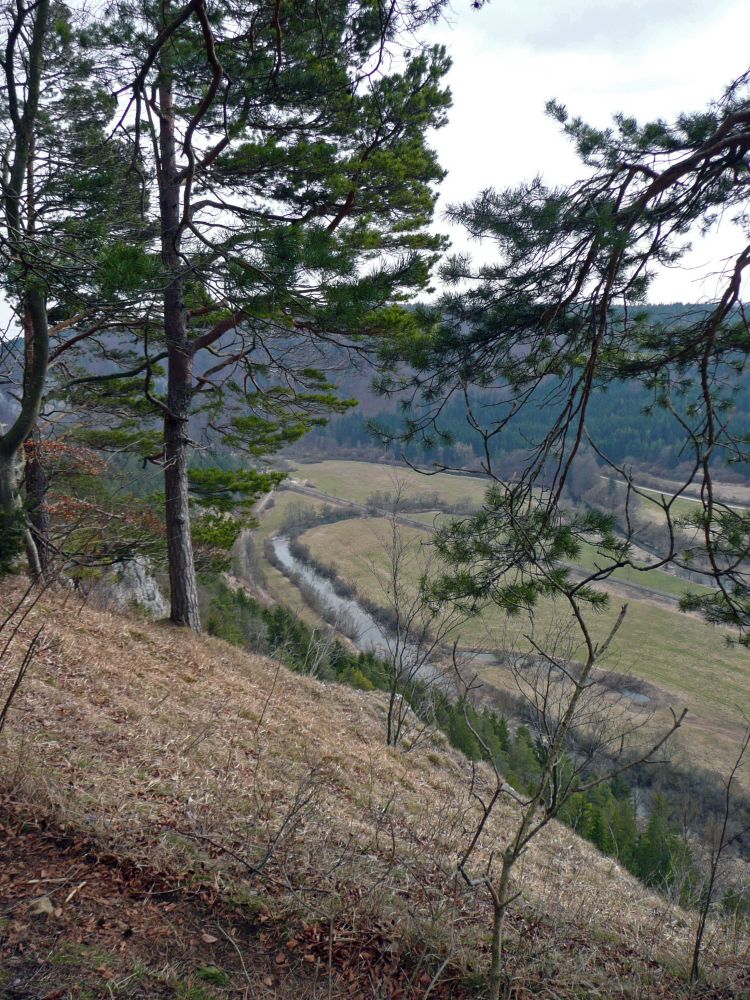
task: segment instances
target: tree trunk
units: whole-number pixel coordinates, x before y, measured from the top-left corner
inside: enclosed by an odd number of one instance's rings
[[[13,456],[6,456],[0,449],[0,529],[3,533],[2,542],[2,551],[3,561],[14,559],[18,550],[17,541],[11,541],[11,528],[14,524],[17,511],[14,466]]]
[[[41,455],[41,436],[37,422],[25,440],[24,482],[28,525],[26,541],[26,547],[30,572],[34,578],[46,578],[50,563],[50,520],[46,505],[48,482]],[[24,342],[25,346],[24,397],[32,395],[35,391],[33,384],[34,358],[38,348],[32,312],[27,301],[24,313]],[[27,231],[32,238],[34,234],[33,203],[33,169],[30,162],[28,173],[28,195],[30,218]],[[40,395],[39,408],[42,401]]]
[[[699,914],[694,943],[690,972],[691,992],[700,979],[700,961],[703,939],[713,896],[718,865],[719,854],[718,858],[712,855],[709,882],[699,909]]]
[[[19,451],[5,447],[7,434],[0,442],[0,529],[5,535],[3,548],[3,560],[14,560],[22,545],[26,552],[30,577],[36,582],[42,577],[42,568],[35,539],[25,522],[21,497],[18,489]],[[18,531],[15,543],[10,539]]]
[[[394,734],[394,719],[396,707],[397,689],[397,684],[395,674],[391,681],[389,696],[389,701],[387,713],[387,746],[395,746],[396,742]]]
[[[160,107],[160,198],[162,259],[169,276],[164,295],[164,321],[168,366],[168,395],[164,418],[165,510],[171,609],[170,617],[173,622],[200,631],[200,621],[190,522],[188,486],[189,416],[193,385],[192,356],[188,339],[182,267],[180,257],[181,206],[176,154],[171,69],[162,63],[159,89]]]
[[[491,944],[491,958],[489,978],[489,994],[490,1000],[500,1000],[503,981],[503,930],[505,911],[505,906],[494,907],[493,918],[493,926]]]
[[[25,274],[19,279],[20,301],[24,313],[25,355],[23,390],[20,412],[9,428],[0,437],[0,509],[5,517],[11,519],[17,517],[21,507],[16,478],[16,469],[21,448],[35,427],[41,406],[46,379],[49,355],[49,334],[44,286],[38,276],[24,266]],[[12,117],[15,143],[11,167],[4,186],[3,205],[11,251],[26,265],[26,242],[34,236],[33,220],[29,233],[25,229],[23,215],[23,188],[33,156],[33,142],[43,70],[43,46],[47,30],[50,0],[41,0],[36,8],[29,44],[25,103],[20,115],[18,89],[13,73],[14,52],[10,52],[4,66],[9,101],[16,107]],[[39,577],[41,569],[33,538],[26,527],[24,537],[32,576]],[[29,191],[27,208],[33,217],[33,192]],[[14,26],[21,30],[26,12],[22,12]]]
[[[47,579],[51,566],[50,519],[47,507],[48,479],[41,455],[41,436],[36,428],[27,442],[24,476],[29,527],[31,536],[35,547],[41,576]]]
[[[0,439],[0,507],[7,518],[13,518],[20,512],[21,500],[17,490],[16,470],[22,446],[34,429],[41,406],[48,364],[49,350],[49,336],[45,301],[42,292],[33,286],[26,294],[25,303],[28,320],[28,334],[21,410],[13,423]],[[41,574],[41,567],[33,537],[29,531],[24,529],[24,538],[31,576],[37,579]]]
[[[489,979],[489,1000],[500,1000],[505,978],[503,966],[504,922],[507,909],[510,878],[514,860],[505,859],[503,863],[499,883],[493,895],[493,924],[491,944],[491,957]]]

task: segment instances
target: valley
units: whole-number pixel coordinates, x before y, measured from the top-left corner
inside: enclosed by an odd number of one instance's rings
[[[677,600],[684,591],[706,590],[661,570],[619,569],[601,587],[610,595],[607,609],[590,617],[591,633],[598,642],[606,635],[623,604],[629,605],[625,620],[603,667],[627,679],[634,689],[645,691],[656,723],[667,721],[671,709],[689,708],[678,752],[686,760],[721,770],[729,766],[742,732],[742,718],[737,708],[750,700],[750,675],[747,651],[726,641],[730,634],[678,609]],[[365,503],[377,493],[392,492],[397,481],[416,507],[423,501],[430,509],[405,513],[401,530],[405,539],[429,551],[433,522],[452,516],[436,508],[481,504],[487,481],[474,477],[444,474],[425,476],[413,470],[363,462],[325,461],[292,465],[290,486],[274,495],[274,503],[264,511],[254,536],[266,583],[276,598],[293,607],[310,623],[320,620],[320,609],[311,609],[293,583],[261,555],[265,541],[283,532],[291,522],[336,501],[354,503],[352,517],[308,527],[298,536],[317,564],[328,567],[358,595],[374,606],[383,605],[383,592],[376,575],[386,570],[388,522]],[[463,647],[491,652],[529,649],[528,620],[508,618],[492,605],[458,629],[455,636]],[[542,644],[567,626],[565,608],[551,601],[543,601],[534,613],[534,639]],[[492,664],[485,653],[475,667],[487,688],[515,692],[515,681],[500,652]],[[586,570],[605,564],[593,546],[582,549],[580,567]],[[410,585],[418,585],[419,565],[414,565]],[[570,655],[575,658],[582,650],[573,648]]]
[[[409,2],[174,0],[115,4],[1,0],[0,127],[2,133],[0,341],[0,1000],[750,1000],[750,70],[746,70],[747,5],[557,4]]]

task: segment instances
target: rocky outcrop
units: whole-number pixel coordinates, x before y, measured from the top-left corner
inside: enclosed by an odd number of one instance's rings
[[[149,560],[142,556],[136,556],[115,567],[97,582],[90,592],[89,603],[96,607],[122,611],[137,609],[145,610],[152,618],[165,617],[170,609],[152,573]]]

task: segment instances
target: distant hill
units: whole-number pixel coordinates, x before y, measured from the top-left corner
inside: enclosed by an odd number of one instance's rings
[[[657,474],[674,474],[689,457],[683,452],[684,432],[673,415],[655,403],[654,393],[638,384],[615,383],[594,393],[588,412],[587,429],[603,452],[613,461]],[[379,396],[372,390],[372,377],[368,372],[346,373],[337,378],[342,394],[360,400],[357,409],[333,418],[327,427],[316,429],[297,446],[294,453],[327,456],[374,458],[383,453],[384,445],[371,428],[375,424],[396,438],[406,425],[401,400]],[[456,396],[443,407],[438,424],[449,440],[434,436],[432,443],[395,441],[388,448],[389,453],[406,456],[412,462],[442,461],[450,465],[469,467],[480,460],[483,442],[466,420],[464,400]],[[550,415],[556,412],[539,394],[538,402],[533,400],[492,442],[493,456],[503,470],[512,472],[514,464],[521,463],[529,448],[549,427]],[[726,373],[731,425],[736,435],[750,434],[750,374]],[[650,317],[662,324],[678,323],[708,310],[710,306],[679,303],[647,307]],[[473,392],[470,399],[478,414],[489,422],[502,412],[496,391]],[[750,469],[747,465],[723,466],[722,478],[749,479]],[[692,400],[689,394],[683,399],[672,400],[683,417]],[[555,387],[550,379],[545,383],[544,397]],[[418,416],[419,410],[416,405],[412,412]]]
[[[338,384],[342,396],[359,400],[357,408],[332,418],[327,426],[315,429],[292,449],[291,454],[308,456],[377,458],[386,452],[392,457],[403,455],[414,463],[444,462],[451,466],[475,467],[482,456],[481,440],[466,420],[464,402],[459,397],[449,401],[441,413],[439,428],[448,438],[435,437],[430,443],[418,439],[408,443],[397,440],[387,446],[372,429],[374,424],[383,429],[387,436],[398,438],[404,427],[401,398],[384,398],[373,391],[371,370],[353,368],[349,357],[331,348],[324,357],[309,357],[310,366],[320,365],[329,370],[331,379]],[[684,435],[675,417],[655,404],[653,394],[639,385],[616,383],[593,394],[586,427],[604,453],[617,464],[630,464],[639,470],[666,475],[676,474],[686,457],[682,450]],[[531,442],[537,441],[550,424],[550,406],[541,399],[533,401],[493,441],[494,457],[505,474],[522,464]],[[730,372],[726,381],[731,388],[731,423],[736,434],[750,435],[750,374],[736,375]],[[650,306],[645,310],[654,321],[667,326],[681,323],[712,308],[707,304],[676,303]],[[17,407],[12,395],[19,376],[16,362],[4,380],[0,374],[0,423],[10,420]],[[98,347],[79,360],[89,372],[99,374],[113,369],[113,363],[102,358]],[[471,402],[491,420],[490,409],[497,406],[497,394],[489,391],[481,395],[474,391]],[[750,479],[750,466],[734,465],[722,468],[722,478]],[[100,339],[105,348],[128,344],[133,338],[128,334],[110,334]],[[198,415],[191,421],[191,432],[198,438],[205,431],[206,415]],[[157,373],[153,383],[157,390],[164,390],[165,378]],[[199,376],[210,363],[210,359],[201,361],[195,369]],[[13,343],[5,344],[7,357],[12,357]],[[690,398],[675,403],[685,411]],[[546,383],[545,395],[553,385]]]

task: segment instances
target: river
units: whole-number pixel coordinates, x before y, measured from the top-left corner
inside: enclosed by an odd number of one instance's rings
[[[271,540],[275,556],[288,575],[313,590],[325,611],[324,617],[336,629],[349,637],[362,652],[373,652],[387,661],[397,661],[399,675],[403,678],[419,677],[427,683],[444,683],[445,679],[442,671],[436,664],[438,649],[433,646],[429,639],[422,643],[408,641],[399,643],[357,600],[340,596],[328,579],[296,558],[291,552],[290,541],[286,536],[274,536]]]
[[[355,599],[345,598],[337,594],[331,582],[312,568],[303,563],[291,554],[290,541],[286,536],[276,536],[271,539],[274,553],[286,572],[291,574],[314,591],[326,611],[326,619],[341,631],[348,635],[361,651],[387,654],[389,649],[388,633]]]
[[[285,536],[274,536],[271,540],[275,556],[287,574],[312,590],[325,610],[324,616],[336,629],[349,637],[362,652],[373,652],[389,660],[396,648],[396,641],[356,599],[343,597],[337,594],[329,579],[296,558],[291,552],[289,539]],[[606,686],[638,705],[644,706],[651,701],[649,695],[637,689],[614,683],[610,680]],[[424,652],[415,648],[412,654],[412,662],[418,657],[421,661],[418,672],[426,680],[435,682],[443,673],[431,662],[425,658]],[[494,650],[474,650],[468,655],[475,668],[478,664],[503,665],[503,661]],[[410,670],[408,646],[404,657],[399,657],[405,669]],[[622,681],[635,680],[624,675]],[[529,663],[536,659],[530,656]],[[618,676],[612,673],[611,678]]]

